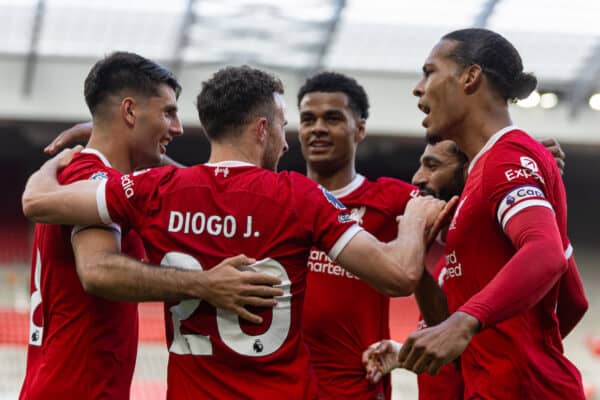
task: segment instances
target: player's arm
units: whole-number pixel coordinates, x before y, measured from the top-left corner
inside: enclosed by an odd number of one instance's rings
[[[170,301],[174,302],[194,298],[199,298],[209,302],[215,307],[231,311],[251,322],[262,323],[261,317],[248,311],[245,306],[272,307],[277,303],[273,297],[283,295],[283,290],[272,287],[281,283],[279,279],[270,275],[248,271],[239,271],[238,267],[251,264],[256,261],[243,255],[225,259],[214,268],[204,271],[178,269],[173,267],[155,266],[144,263],[119,253],[118,233],[111,229],[87,228],[74,234],[72,240],[78,275],[86,292],[115,301]]]
[[[566,155],[562,149],[557,139],[553,138],[542,140],[539,142],[544,145],[550,152],[555,159],[558,168],[561,175],[564,174]]]
[[[445,320],[449,315],[447,300],[445,294],[431,274],[425,269],[421,278],[414,292],[419,309],[427,326],[433,326],[438,324]]]
[[[562,249],[562,244],[557,224],[552,210],[546,207],[536,206],[526,208],[512,217],[505,226],[505,232],[517,251],[510,260],[487,285],[441,324],[411,334],[404,344],[399,356],[402,367],[420,373],[426,371],[433,375],[445,364],[460,356],[474,335],[481,329],[499,322],[525,311],[538,302],[552,287],[565,271],[567,265]]]
[[[89,225],[102,224],[103,222],[97,210],[96,201],[97,188],[101,185],[105,185],[106,181],[89,180],[76,182],[68,185],[61,186],[57,179],[57,173],[60,168],[67,165],[75,151],[80,149],[73,150],[69,149],[62,152],[57,156],[49,160],[28,179],[22,198],[23,213],[26,217],[35,222],[40,223],[73,225]]]
[[[586,312],[589,306],[585,293],[583,285],[574,257],[572,255],[568,261],[568,269],[562,277],[561,276],[557,304],[557,314],[561,336],[564,339],[578,323]]]
[[[352,238],[339,254],[336,261],[343,267],[358,277],[364,280],[384,294],[390,296],[401,296],[411,294],[419,281],[424,267],[424,256],[429,231],[436,220],[445,204],[445,202],[429,197],[412,199],[407,205],[406,210],[398,229],[397,239],[389,243],[382,243],[365,231],[361,231]]]

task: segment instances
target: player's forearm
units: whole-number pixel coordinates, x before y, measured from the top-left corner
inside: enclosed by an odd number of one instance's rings
[[[424,320],[428,326],[434,326],[445,320],[449,315],[448,307],[446,297],[444,293],[435,280],[428,271],[425,270],[414,292],[420,311]]]
[[[562,249],[562,244],[552,211],[544,207],[532,207],[515,216],[509,223],[506,230],[517,250],[513,257],[483,289],[475,295],[464,305],[459,309],[479,319],[483,326],[495,324],[525,311],[540,301],[556,283],[565,271],[567,265]],[[528,223],[528,216],[535,216],[535,224]],[[509,233],[519,225],[518,232]],[[520,221],[516,218],[525,218]]]
[[[134,301],[138,302],[149,301],[180,301],[188,298],[187,289],[191,279],[190,272],[167,267],[152,266],[123,255],[104,253],[99,253],[89,259],[85,260],[77,260],[79,276],[86,292],[115,301]],[[195,291],[199,292],[202,287],[198,280],[194,279],[198,285]],[[196,276],[202,272],[195,272]]]
[[[398,236],[391,247],[392,255],[395,260],[397,260],[399,265],[396,268],[401,270],[406,280],[406,285],[409,291],[405,295],[413,293],[421,278],[424,269],[426,246],[426,221],[420,218],[403,219],[398,229]]]
[[[589,306],[579,272],[577,266],[573,257],[569,257],[567,270],[560,280],[559,292],[557,304],[557,314],[561,336],[563,339],[569,334],[582,318]]]
[[[60,160],[56,157],[47,162],[28,179],[22,198],[22,206],[24,215],[31,220],[38,223],[46,223],[72,225],[88,225],[102,223],[96,207],[96,189],[100,183],[96,181],[83,181],[61,187],[57,179],[57,172]]]

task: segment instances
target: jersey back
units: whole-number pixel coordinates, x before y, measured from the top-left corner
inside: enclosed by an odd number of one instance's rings
[[[302,175],[291,173],[275,173],[245,164],[227,164],[201,165],[185,169],[161,168],[109,180],[104,191],[108,209],[100,212],[120,223],[129,223],[141,234],[151,262],[192,269],[210,269],[225,258],[242,253],[262,261],[254,268],[281,277],[284,294],[273,309],[257,309],[265,321],[259,325],[244,322],[231,312],[215,308],[205,301],[191,300],[166,305],[168,340],[169,344],[168,397],[173,399],[222,398],[274,398],[283,395],[296,400],[315,397],[315,385],[301,331],[307,260],[311,244],[316,243],[334,258],[360,229],[349,217],[341,204],[327,192]]]

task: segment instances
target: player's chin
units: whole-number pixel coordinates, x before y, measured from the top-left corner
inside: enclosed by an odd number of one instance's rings
[[[438,132],[430,128],[428,128],[426,132],[426,141],[428,144],[433,145],[438,143],[444,140]]]

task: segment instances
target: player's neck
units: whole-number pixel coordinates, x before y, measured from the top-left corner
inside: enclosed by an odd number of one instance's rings
[[[260,167],[261,166],[260,155],[251,150],[245,146],[237,146],[235,145],[211,142],[211,151],[208,163],[217,163],[225,161],[238,161],[250,163]]]
[[[116,135],[111,135],[107,134],[100,129],[94,127],[88,143],[86,147],[97,150],[103,154],[109,162],[111,167],[123,173],[129,173],[133,171],[132,163],[127,146],[119,142],[115,137]]]
[[[460,149],[467,155],[468,160],[472,160],[481,150],[492,136],[500,130],[512,124],[512,122],[507,108],[500,108],[502,109],[490,110],[489,112],[482,114],[478,117],[474,116],[467,121],[462,128],[462,134],[457,135],[455,141]]]
[[[313,168],[307,163],[307,176],[314,181],[318,183],[330,191],[341,189],[351,183],[356,175],[355,167],[353,163],[350,163],[342,168],[334,169],[336,168]]]

